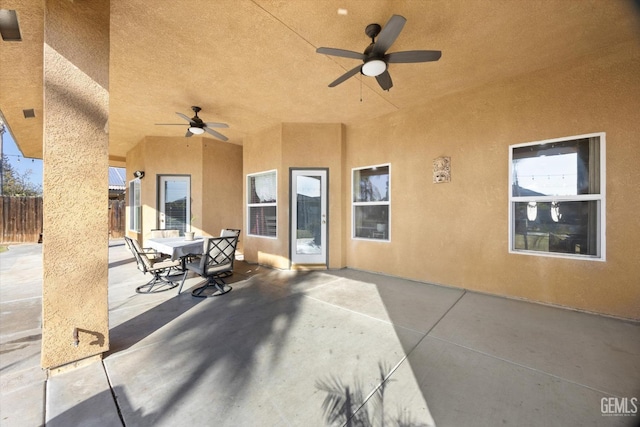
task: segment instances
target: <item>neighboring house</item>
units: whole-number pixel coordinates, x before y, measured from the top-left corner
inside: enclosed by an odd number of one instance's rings
[[[109,167],[109,200],[125,200],[126,181],[125,178],[126,170],[123,168],[119,168]]]

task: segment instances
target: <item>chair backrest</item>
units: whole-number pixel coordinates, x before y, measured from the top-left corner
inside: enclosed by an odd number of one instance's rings
[[[240,229],[236,229],[226,228],[221,230],[220,237],[224,237],[235,236],[239,237],[241,232],[241,230]]]
[[[176,237],[180,237],[180,231],[176,229],[152,229],[150,232],[149,238],[157,238]]]
[[[205,250],[201,258],[200,269],[207,274],[213,272],[219,273],[233,270],[236,249],[238,240],[238,235],[234,236],[218,237],[207,238],[205,245]]]
[[[152,264],[140,246],[139,242],[135,239],[130,238],[125,236],[125,241],[131,250],[136,260],[138,269],[145,273],[152,267]]]

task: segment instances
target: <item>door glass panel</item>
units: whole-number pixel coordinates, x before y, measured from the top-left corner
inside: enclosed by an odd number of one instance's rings
[[[296,204],[297,208],[296,213],[297,224],[296,237],[296,254],[321,254],[323,250],[322,246],[321,225],[322,221],[321,198],[321,178],[318,176],[308,176],[300,175],[296,181]]]
[[[167,177],[164,181],[164,212],[165,216],[164,229],[176,229],[182,232],[187,231],[188,217],[188,205],[187,201],[189,197],[189,182],[183,179],[173,180]]]

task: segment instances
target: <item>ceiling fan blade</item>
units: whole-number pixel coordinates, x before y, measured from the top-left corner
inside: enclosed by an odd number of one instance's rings
[[[330,82],[329,87],[334,87],[343,82],[346,80],[359,72],[361,68],[361,65],[359,65],[347,72],[331,83]]]
[[[192,119],[185,115],[179,112],[176,112],[177,116],[178,115],[190,123],[192,122]]]
[[[376,77],[377,82],[378,82],[382,89],[388,91],[393,85],[391,77],[388,71],[388,70],[377,76]]]
[[[223,141],[228,141],[228,138],[225,136],[207,127],[204,127],[204,130],[210,134]]]
[[[419,50],[415,50],[413,51],[408,51],[396,52],[390,53],[384,56],[384,60],[388,63],[414,63],[436,61],[440,59],[441,55],[441,51]]]
[[[192,133],[191,133],[188,129],[185,135],[185,137],[190,137],[194,134]]]
[[[390,48],[402,30],[407,20],[403,16],[397,15],[393,15],[384,27],[379,34],[372,51],[373,56],[382,56]]]
[[[222,123],[210,122],[206,122],[205,125],[209,127],[222,128],[228,128],[229,126],[228,124]]]
[[[366,58],[364,54],[358,52],[340,49],[324,47],[320,47],[315,51],[318,53],[335,56],[364,60]]]

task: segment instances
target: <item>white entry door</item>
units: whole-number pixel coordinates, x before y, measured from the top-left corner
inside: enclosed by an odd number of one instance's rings
[[[303,170],[291,169],[291,202],[291,261],[295,264],[327,264],[327,226],[328,222],[327,211],[327,169],[307,169]]]
[[[158,225],[160,229],[174,229],[182,231],[180,232],[190,231],[191,216],[190,209],[190,176],[180,176],[164,175],[159,177],[159,190],[158,213],[159,211]]]

